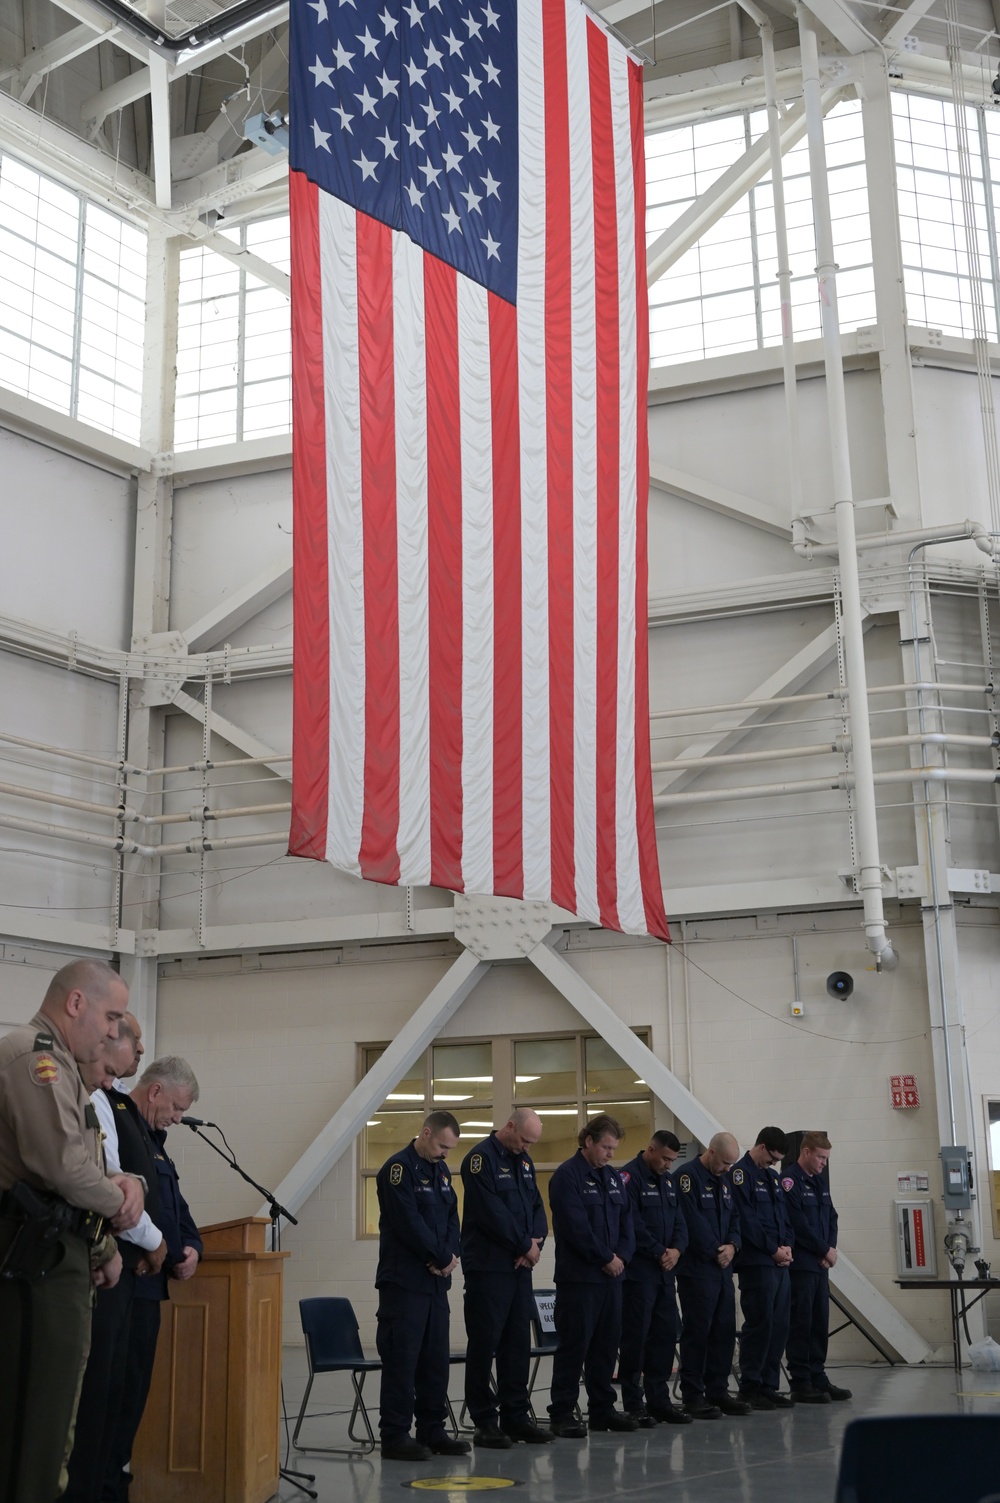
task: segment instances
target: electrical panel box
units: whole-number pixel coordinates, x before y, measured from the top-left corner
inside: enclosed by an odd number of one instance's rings
[[[971,1173],[967,1146],[957,1145],[950,1145],[941,1147],[940,1153],[943,1175],[944,1204],[947,1211],[958,1211],[971,1207]]]
[[[937,1278],[937,1253],[935,1236],[933,1203],[927,1199],[894,1201],[897,1247],[897,1265],[899,1278]]]

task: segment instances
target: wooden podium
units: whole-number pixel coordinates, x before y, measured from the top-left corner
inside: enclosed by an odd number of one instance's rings
[[[266,1219],[246,1218],[201,1228],[205,1251],[196,1274],[188,1281],[170,1281],[170,1299],[162,1305],[162,1320],[149,1399],[138,1435],[131,1467],[135,1479],[130,1492],[137,1503],[265,1503],[278,1488],[282,1307],[282,1261],[288,1254],[265,1251]]]

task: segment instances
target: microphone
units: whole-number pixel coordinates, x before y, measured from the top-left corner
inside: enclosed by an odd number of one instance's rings
[[[214,1127],[218,1127],[215,1123],[192,1116],[184,1116],[180,1119],[181,1124],[193,1129],[205,1126]]]

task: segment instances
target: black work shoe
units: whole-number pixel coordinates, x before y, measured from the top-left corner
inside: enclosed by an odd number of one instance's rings
[[[556,1437],[570,1439],[585,1439],[588,1434],[587,1425],[570,1416],[565,1418],[552,1417],[550,1425],[551,1434]]]
[[[825,1404],[831,1402],[829,1392],[825,1390],[819,1390],[811,1386],[792,1388],[790,1395],[793,1404],[807,1403],[812,1404]]]
[[[844,1402],[849,1401],[852,1397],[852,1392],[848,1389],[831,1384],[821,1391],[826,1393],[832,1402]]]
[[[786,1394],[772,1389],[762,1388],[761,1392],[770,1402],[772,1409],[785,1409],[794,1407],[794,1402],[793,1398]]]
[[[777,1407],[762,1389],[740,1389],[738,1396],[754,1410],[763,1411],[773,1411]]]
[[[422,1442],[433,1454],[447,1456],[467,1455],[470,1451],[472,1446],[466,1441],[453,1438],[442,1431],[437,1435],[425,1437]]]
[[[752,1405],[743,1399],[727,1393],[717,1396],[713,1396],[710,1401],[725,1415],[732,1416],[744,1416],[752,1413]]]
[[[613,1409],[598,1416],[589,1416],[589,1427],[592,1432],[599,1431],[631,1432],[638,1428],[638,1421],[629,1414]]]
[[[634,1420],[637,1428],[648,1429],[652,1429],[656,1427],[658,1421],[654,1415],[645,1409],[627,1411],[628,1417]]]
[[[428,1460],[432,1454],[430,1447],[421,1443],[410,1436],[406,1435],[394,1440],[382,1442],[380,1452],[382,1459],[406,1461],[421,1461]]]
[[[481,1447],[497,1449],[511,1449],[514,1443],[512,1437],[496,1426],[482,1426],[475,1429],[473,1437],[473,1442],[476,1447]]]
[[[684,1401],[684,1410],[694,1419],[714,1420],[720,1418],[722,1413],[720,1408],[703,1397]]]
[[[513,1442],[521,1442],[529,1444],[544,1444],[551,1443],[554,1437],[552,1431],[529,1421],[517,1425],[501,1426],[501,1431]]]
[[[669,1424],[679,1424],[686,1425],[693,1422],[693,1416],[683,1409],[670,1404],[661,1406],[649,1406],[648,1411],[657,1421]]]

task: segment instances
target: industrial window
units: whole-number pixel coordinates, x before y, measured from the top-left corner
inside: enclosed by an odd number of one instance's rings
[[[607,1111],[627,1129],[616,1159],[622,1164],[647,1145],[653,1126],[653,1092],[601,1037],[586,1034],[510,1037],[434,1044],[388,1096],[363,1131],[360,1142],[360,1236],[378,1235],[377,1172],[385,1160],[415,1137],[431,1109],[451,1110],[460,1123],[460,1144],[449,1157],[461,1208],[461,1184],[458,1169],[468,1148],[506,1120],[513,1105],[528,1105],[538,1112],[544,1124],[543,1136],[532,1153],[544,1197],[552,1170],[576,1151],[578,1130],[588,1118]],[[384,1051],[385,1045],[366,1045],[360,1049],[359,1069],[367,1073]],[[638,1036],[648,1043],[648,1030],[636,1029]]]
[[[781,332],[772,187],[769,173],[650,287],[651,364],[660,366],[781,344]],[[647,136],[647,242],[655,239],[766,131],[765,111],[748,111],[666,130]],[[824,127],[828,163],[841,329],[850,330],[873,322],[876,316],[860,102],[847,100],[829,112]],[[807,146],[804,140],[783,157],[794,335],[798,341],[820,335],[820,310],[815,273],[816,258]]]
[[[908,319],[960,337],[974,337],[972,279],[978,280],[982,291],[988,338],[996,340],[998,267],[996,206],[1000,193],[1000,120],[989,110],[967,106],[966,116],[977,246],[974,263],[970,268],[963,210],[958,155],[958,119],[953,102],[896,92],[892,97],[899,211]]]
[[[12,390],[132,443],[139,441],[146,264],[146,235],[142,230],[37,172],[8,154],[0,154],[0,383]]]
[[[285,294],[204,246],[181,251],[174,445],[177,450],[288,433],[291,427],[290,303]],[[219,234],[287,274],[290,264],[288,215],[254,222]]]
[[[989,1200],[992,1217],[994,1238],[1000,1239],[1000,1100],[986,1098],[984,1103],[986,1110],[986,1123],[988,1138],[988,1153],[990,1169],[989,1182]]]

